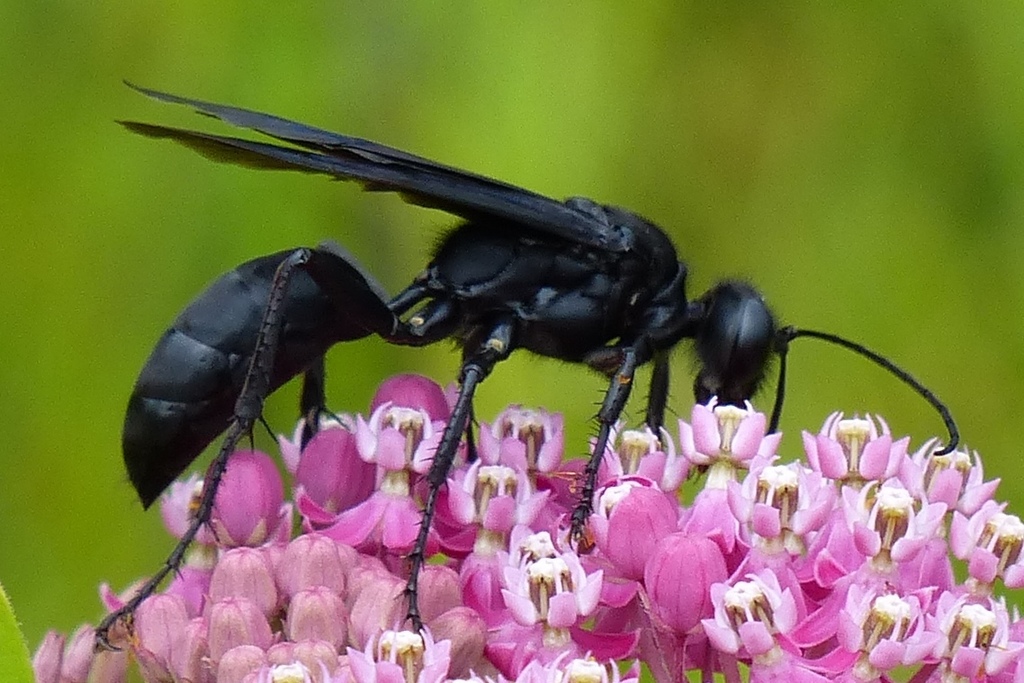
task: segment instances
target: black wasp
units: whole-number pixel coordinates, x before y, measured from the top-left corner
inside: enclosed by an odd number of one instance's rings
[[[196,517],[165,565],[122,610],[107,616],[97,633],[105,645],[109,627],[132,611],[180,561],[187,546],[211,513],[214,495],[230,454],[260,419],[265,397],[294,376],[304,374],[302,409],[309,416],[323,410],[323,354],[335,343],[376,335],[392,344],[421,346],[452,338],[461,345],[460,393],[427,477],[429,489],[407,589],[409,619],[420,628],[416,588],[436,499],[463,434],[469,433],[474,391],[495,365],[517,349],[592,367],[611,379],[597,418],[599,425],[595,454],[601,454],[631,392],[635,370],[649,361],[654,365],[645,422],[656,432],[663,422],[669,384],[668,353],[683,339],[693,339],[700,368],[694,384],[696,400],[736,404],[750,398],[763,380],[771,356],[780,356],[780,374],[770,429],[776,428],[783,403],[786,354],[789,342],[800,336],[816,337],[849,348],[891,371],[937,407],[950,432],[949,453],[959,440],[949,411],[934,395],[895,365],[860,345],[829,334],[778,326],[760,294],[748,284],[726,280],[692,301],[685,293],[687,270],[664,231],[634,212],[576,197],[562,202],[370,141],[340,135],[269,115],[135,88],[154,99],[193,107],[201,113],[290,144],[284,146],[136,122],[123,122],[133,133],[175,140],[212,159],[260,169],[296,170],[360,182],[366,190],[398,192],[407,201],[460,216],[465,221],[447,234],[424,271],[393,298],[348,254],[333,244],[289,250],[254,259],[223,275],[187,306],[161,338],[141,372],[129,401],[123,432],[124,457],[131,481],[146,508],[225,429],[226,440],[209,470]],[[590,513],[599,458],[591,457],[585,472],[579,504],[571,517],[573,534],[579,539]]]

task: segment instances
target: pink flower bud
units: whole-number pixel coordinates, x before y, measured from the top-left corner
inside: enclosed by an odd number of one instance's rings
[[[367,499],[376,488],[376,466],[361,459],[357,450],[355,438],[352,432],[340,426],[335,426],[320,430],[302,450],[295,475],[295,482],[302,487],[302,491],[326,513],[336,514],[352,507]]]
[[[289,543],[277,564],[277,580],[282,592],[289,597],[304,589],[325,586],[341,597],[346,594],[347,574],[356,563],[357,552],[350,547],[318,534],[304,534]]]
[[[157,594],[142,602],[135,615],[135,633],[138,643],[134,649],[140,665],[146,677],[157,680],[171,677],[172,663],[185,646],[185,632],[191,620],[188,614],[184,600],[177,595]]]
[[[396,406],[423,410],[433,420],[447,421],[451,414],[451,409],[440,386],[434,381],[420,375],[410,374],[400,374],[391,377],[380,384],[372,400],[370,408],[371,413],[385,403],[390,402]]]
[[[268,618],[274,613],[278,604],[278,594],[270,562],[262,550],[240,546],[224,553],[213,572],[210,584],[209,599],[213,602],[218,602],[230,597],[242,597],[253,601]]]
[[[216,495],[212,521],[218,542],[223,545],[232,546],[244,545],[257,546],[265,542],[277,528],[282,519],[283,485],[277,469],[272,459],[264,453],[252,451],[239,451],[232,454]]]
[[[210,655],[213,661],[219,663],[221,656],[229,650],[240,645],[254,645],[265,650],[271,645],[273,638],[269,624],[266,618],[256,604],[244,598],[230,598],[211,605],[208,619],[209,627],[208,636]]]
[[[32,664],[35,675],[36,683],[59,683],[61,666],[65,641],[64,636],[53,630],[49,630],[33,655]]]
[[[324,670],[329,674],[337,671],[339,664],[339,658],[336,647],[327,641],[307,640],[293,643],[289,642],[278,643],[267,652],[268,664],[282,666],[297,663],[301,664],[307,671],[311,680],[315,683],[328,683],[322,675]]]
[[[458,606],[430,620],[430,629],[435,641],[451,640],[451,659],[448,678],[468,678],[472,671],[486,670],[487,662],[484,658],[484,649],[487,639],[487,628],[485,622],[476,611],[469,607]]]
[[[180,646],[173,651],[170,666],[174,680],[198,683],[209,680],[212,673],[210,669],[209,655],[207,643],[207,626],[205,620],[201,618],[193,618],[186,628]]]
[[[634,580],[642,579],[646,564],[659,540],[676,531],[678,520],[678,505],[673,504],[663,492],[654,487],[626,483],[609,487],[600,495],[598,512],[592,519],[592,527],[598,547],[601,551],[624,577]]]
[[[241,683],[247,675],[258,670],[266,664],[267,656],[263,649],[253,645],[240,645],[229,650],[222,655],[217,670],[217,683]]]
[[[165,593],[171,595],[176,595],[182,598],[185,604],[187,612],[190,617],[199,616],[203,611],[210,588],[210,583],[217,552],[211,547],[198,545],[190,548],[186,564],[179,569]],[[198,563],[193,564],[195,556],[210,554],[210,567]]]
[[[345,644],[347,636],[348,613],[341,598],[326,587],[317,587],[304,590],[294,595],[289,605],[286,621],[286,635],[291,641],[310,640],[318,640],[327,641],[337,648]]]
[[[644,583],[656,615],[671,628],[683,635],[699,624],[701,619],[710,617],[713,613],[713,606],[710,595],[711,584],[725,581],[728,576],[724,558],[717,544],[707,538],[680,533],[674,533],[664,538],[657,544],[644,572]]]
[[[88,679],[94,656],[94,629],[89,625],[83,625],[76,630],[68,640],[61,667],[61,677],[62,683],[84,683]]]
[[[445,612],[462,604],[459,576],[455,571],[448,567],[440,565],[427,565],[422,570],[419,580],[419,605],[423,621],[429,623],[436,617]]]
[[[365,648],[382,630],[393,629],[404,620],[406,606],[403,597],[405,582],[389,574],[379,573],[364,582],[352,605],[350,613],[350,623],[349,640],[358,648]]]

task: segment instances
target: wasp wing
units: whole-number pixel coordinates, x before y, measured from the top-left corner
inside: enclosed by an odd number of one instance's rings
[[[340,179],[359,181],[366,190],[396,192],[411,203],[448,212],[470,220],[512,224],[564,240],[607,251],[624,251],[630,248],[619,229],[605,220],[603,212],[588,212],[515,186],[448,166],[371,141],[338,134],[267,114],[180,97],[127,84],[141,93],[162,101],[190,106],[201,113],[240,127],[247,128],[294,145],[299,149],[182,129],[135,122],[120,122],[132,131],[151,137],[172,139],[191,148],[212,159],[257,169],[292,170],[329,175]]]

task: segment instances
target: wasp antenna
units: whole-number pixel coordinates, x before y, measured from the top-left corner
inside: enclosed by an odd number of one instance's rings
[[[796,328],[790,326],[779,330],[774,348],[780,357],[780,372],[776,395],[776,400],[770,424],[769,431],[775,431],[780,420],[785,388],[786,357],[789,342],[800,337],[809,337],[836,344],[872,361],[889,372],[912,388],[929,403],[940,415],[949,434],[949,440],[946,446],[935,452],[935,456],[951,453],[959,444],[959,430],[948,407],[929,389],[907,372],[888,359],[860,344],[832,334],[823,332]]]
[[[776,395],[768,429],[768,433],[775,433],[778,429],[780,419],[785,396],[788,344],[791,338],[788,334],[794,328],[788,327],[779,331],[775,345],[775,350],[779,356],[779,375],[776,387]]]

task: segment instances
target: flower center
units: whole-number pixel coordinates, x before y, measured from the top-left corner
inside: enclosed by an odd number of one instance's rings
[[[620,461],[622,461],[624,474],[635,474],[639,468],[640,461],[644,455],[660,450],[661,446],[657,437],[649,431],[635,430],[624,430],[621,435],[619,450]]]
[[[878,488],[870,515],[870,525],[879,535],[881,539],[881,548],[880,553],[887,557],[896,541],[905,536],[909,529],[910,520],[913,513],[913,499],[907,490],[896,487]]]
[[[872,425],[870,421],[858,418],[843,419],[838,422],[836,432],[836,439],[842,447],[848,462],[848,472],[859,472],[859,461],[866,443],[871,439]]]
[[[961,474],[963,482],[961,488],[966,483],[966,479],[972,467],[972,463],[967,453],[962,451],[956,451],[942,455],[933,454],[928,457],[924,477],[925,490],[929,490],[936,476],[942,471],[954,469]]]
[[[746,410],[730,405],[718,405],[713,409],[719,425],[720,442],[719,447],[722,454],[732,454],[733,441],[741,423],[750,413]]]
[[[392,427],[399,431],[405,438],[405,459],[411,463],[416,449],[423,439],[424,433],[424,421],[422,412],[414,409],[401,407],[391,407],[387,412],[382,422],[382,427]]]
[[[739,581],[724,594],[724,605],[731,625],[735,631],[739,632],[740,627],[745,623],[759,621],[769,628],[769,630],[774,631],[774,623],[773,610],[767,596],[757,583],[748,581]]]
[[[520,557],[532,562],[536,562],[542,558],[553,558],[558,555],[548,531],[543,531],[530,535],[523,539],[519,546]]]
[[[273,683],[303,683],[309,680],[308,671],[305,666],[297,662],[292,663],[276,665],[270,668],[269,675],[269,680]]]
[[[529,470],[536,469],[537,456],[546,439],[543,422],[535,411],[521,409],[510,413],[504,419],[503,434],[507,437],[513,437],[524,443],[526,450],[526,457]]]
[[[565,676],[564,681],[567,683],[607,683],[608,679],[607,671],[604,666],[591,659],[576,659],[568,663],[565,669]]]
[[[874,599],[862,627],[863,640],[862,651],[869,652],[882,640],[902,641],[906,636],[909,628],[911,616],[911,606],[897,595],[889,594],[880,596]]]
[[[764,468],[758,476],[756,494],[756,501],[779,510],[782,529],[791,529],[791,518],[797,507],[799,490],[797,473],[788,467],[773,465]]]
[[[986,649],[991,645],[995,635],[997,623],[995,614],[980,604],[967,604],[960,608],[948,635],[949,652],[954,654],[961,645],[972,648]]]
[[[493,466],[481,466],[478,471],[477,480],[474,493],[478,522],[482,520],[491,499],[496,496],[507,496],[516,497],[518,486],[515,470],[505,466],[495,465]]]
[[[530,596],[541,620],[547,621],[549,612],[549,605],[551,596],[574,591],[573,582],[569,568],[565,561],[559,557],[544,557],[529,564],[526,570],[529,586]]]
[[[385,631],[380,637],[378,644],[378,660],[395,662],[401,667],[406,683],[415,683],[423,667],[423,657],[425,646],[423,639],[419,634],[408,631]]]
[[[978,546],[986,549],[998,558],[998,570],[1001,575],[1007,567],[1015,563],[1021,555],[1022,546],[1024,546],[1024,524],[1019,517],[999,512],[992,516],[985,525],[982,531],[978,542]]]

